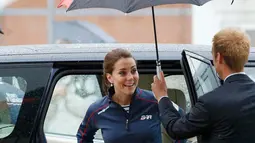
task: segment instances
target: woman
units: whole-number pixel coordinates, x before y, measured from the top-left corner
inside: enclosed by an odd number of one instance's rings
[[[158,104],[151,91],[144,90],[137,87],[139,79],[136,62],[129,51],[122,49],[114,49],[105,56],[103,67],[104,89],[107,95],[95,103],[91,104],[78,130],[77,137],[79,143],[84,143],[93,142],[94,136],[97,130],[101,129],[103,137],[105,143],[162,143],[161,134],[161,130],[159,117]]]

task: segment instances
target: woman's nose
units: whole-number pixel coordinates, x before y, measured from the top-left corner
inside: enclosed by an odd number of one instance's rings
[[[132,73],[128,73],[127,76],[127,80],[133,79],[133,77]]]

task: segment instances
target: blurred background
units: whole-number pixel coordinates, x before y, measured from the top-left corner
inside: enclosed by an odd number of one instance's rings
[[[129,14],[125,14],[119,11],[110,9],[91,9],[71,11],[67,13],[65,8],[56,8],[61,0],[11,0],[14,2],[0,11],[0,27],[5,32],[5,36],[1,35],[0,39],[1,45],[13,45],[36,44],[61,43],[110,43],[114,42],[123,43],[154,43],[152,19],[150,8],[143,9]],[[250,36],[253,47],[255,44],[254,40],[255,32],[255,0],[237,0],[231,5],[231,0],[213,0],[201,7],[188,5],[169,5],[157,6],[155,9],[157,29],[158,41],[160,43],[189,44],[202,44],[211,45],[211,40],[213,35],[222,28],[227,27],[238,27],[247,32]]]

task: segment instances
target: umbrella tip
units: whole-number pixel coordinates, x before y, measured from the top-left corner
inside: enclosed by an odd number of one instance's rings
[[[0,28],[0,34],[4,35],[4,33]]]
[[[232,0],[231,5],[233,4],[234,0]]]

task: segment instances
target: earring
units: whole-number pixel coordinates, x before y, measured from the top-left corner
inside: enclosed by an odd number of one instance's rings
[[[113,83],[111,83],[110,85],[112,88],[113,84]]]

